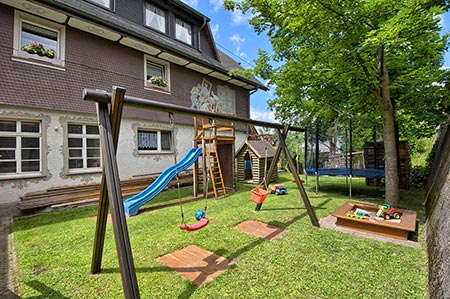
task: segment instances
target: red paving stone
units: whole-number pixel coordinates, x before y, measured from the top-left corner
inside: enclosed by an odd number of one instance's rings
[[[269,225],[265,223],[257,221],[249,220],[238,224],[235,228],[242,231],[256,236],[268,240],[274,240],[280,238],[288,230],[278,227]]]
[[[227,269],[232,263],[232,262],[222,257],[194,245],[189,245],[189,246],[158,258],[156,260],[166,265],[177,272],[185,279],[187,279],[199,286],[211,281]]]

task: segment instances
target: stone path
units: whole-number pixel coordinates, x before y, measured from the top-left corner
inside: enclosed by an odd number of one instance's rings
[[[10,281],[9,268],[10,270],[10,247],[9,236],[11,232],[13,217],[16,211],[15,207],[17,204],[1,204],[0,207],[0,298],[9,299],[15,299],[20,298],[15,293],[12,285]]]

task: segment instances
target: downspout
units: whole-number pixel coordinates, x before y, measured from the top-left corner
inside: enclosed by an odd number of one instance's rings
[[[250,96],[259,90],[258,86],[256,86],[256,88],[250,91],[248,96],[248,100],[247,102],[248,104],[247,109],[249,113],[248,117],[250,118]]]
[[[201,32],[207,24],[208,23],[208,19],[204,17],[203,19],[203,23],[201,27],[199,29],[197,35],[198,36],[197,39],[198,41],[197,46],[197,50],[201,52],[202,52],[201,47]]]
[[[256,85],[256,88],[252,90],[249,94],[249,96],[250,96],[259,90],[259,89]]]

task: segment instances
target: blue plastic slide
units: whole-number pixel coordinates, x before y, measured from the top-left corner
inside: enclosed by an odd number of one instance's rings
[[[193,164],[198,158],[202,152],[202,148],[191,148],[188,152],[184,158],[176,164],[163,171],[153,183],[145,189],[139,193],[131,197],[124,201],[124,208],[126,216],[132,216],[137,214],[140,207],[145,204],[151,200],[163,190],[176,175],[177,171],[179,173],[185,170]]]

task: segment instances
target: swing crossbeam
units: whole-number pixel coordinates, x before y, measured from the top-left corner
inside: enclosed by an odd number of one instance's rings
[[[284,125],[280,124],[256,120],[214,112],[193,109],[188,107],[172,104],[165,102],[146,99],[125,95],[123,99],[124,105],[139,108],[149,109],[159,111],[176,113],[181,115],[194,116],[212,119],[232,122],[276,129],[284,129]],[[106,91],[90,89],[83,89],[83,97],[85,101],[91,101],[105,103],[111,103],[111,93]],[[305,132],[304,128],[293,126],[289,126],[289,131]]]

